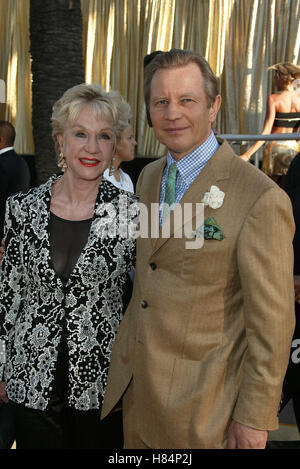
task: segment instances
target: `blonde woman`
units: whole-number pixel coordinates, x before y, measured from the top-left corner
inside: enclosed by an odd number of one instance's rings
[[[117,230],[113,236],[107,235],[112,225],[120,220],[120,195],[132,210],[127,211],[133,214],[136,201],[134,196],[117,188],[102,177],[114,154],[116,139],[116,128],[124,118],[113,99],[98,85],[81,84],[66,91],[54,106],[52,118],[53,137],[63,175],[51,177],[45,184],[31,190],[25,195],[19,193],[9,199],[6,212],[5,251],[1,266],[0,287],[0,343],[2,352],[0,398],[9,405],[15,419],[17,448],[122,448],[121,411],[114,412],[101,423],[100,414],[105,389],[111,349],[123,312],[122,296],[128,273],[135,264],[135,241]]]
[[[277,92],[268,96],[266,116],[262,135],[267,134],[293,133],[297,132],[300,127],[300,94],[299,90],[300,78],[300,66],[286,62],[273,65],[268,69],[275,72],[274,77],[274,82]],[[299,141],[292,140],[271,141],[266,144],[263,157],[262,170],[278,183],[282,176],[286,175],[289,166],[292,160],[300,150],[300,146]],[[247,162],[253,154],[264,144],[264,141],[257,141],[244,153],[240,157]]]
[[[116,150],[113,158],[110,163],[109,168],[106,169],[103,176],[117,187],[128,191],[134,193],[134,188],[133,183],[129,175],[120,168],[121,163],[127,161],[132,161],[134,158],[134,150],[137,143],[134,138],[133,130],[130,121],[131,113],[129,104],[116,92],[112,91],[109,96],[116,100],[118,107],[123,114],[127,116],[124,120],[120,122],[116,129],[116,135],[117,141]]]

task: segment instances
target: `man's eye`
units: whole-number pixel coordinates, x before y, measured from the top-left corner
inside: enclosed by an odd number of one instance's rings
[[[81,138],[85,137],[85,134],[82,132],[78,132],[74,135],[77,137]]]
[[[167,104],[168,101],[166,99],[162,99],[158,101],[157,100],[156,105],[163,105]]]

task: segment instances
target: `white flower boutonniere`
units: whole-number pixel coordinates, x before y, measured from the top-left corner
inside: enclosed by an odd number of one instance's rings
[[[222,206],[225,195],[226,194],[222,191],[216,186],[212,185],[209,192],[206,192],[201,202],[205,205],[210,207],[214,209],[220,208]]]

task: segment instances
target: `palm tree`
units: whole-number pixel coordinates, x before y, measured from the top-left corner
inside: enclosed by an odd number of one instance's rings
[[[84,81],[84,70],[82,48],[82,27],[81,4],[80,0],[54,0],[48,1],[30,0],[30,32],[33,82],[32,83],[32,119],[35,148],[35,164],[38,184],[42,183],[58,171],[52,138],[50,121],[53,104],[63,93],[68,88]]]

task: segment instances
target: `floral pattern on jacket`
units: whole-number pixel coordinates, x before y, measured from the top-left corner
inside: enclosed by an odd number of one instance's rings
[[[5,379],[8,399],[34,409],[45,410],[49,401],[55,378],[56,360],[63,327],[67,335],[69,361],[68,392],[68,405],[80,410],[100,408],[104,394],[111,350],[123,312],[122,296],[127,274],[135,265],[135,238],[123,234],[127,225],[135,222],[138,210],[137,197],[113,186],[110,182],[103,180],[99,188],[93,219],[88,240],[65,286],[54,270],[50,259],[49,230],[51,188],[58,176],[54,176],[41,186],[30,190],[26,194],[18,193],[8,199],[6,214],[6,247],[0,274],[0,341],[5,347],[5,364],[0,364],[0,375]],[[121,225],[124,231],[116,230]]]

